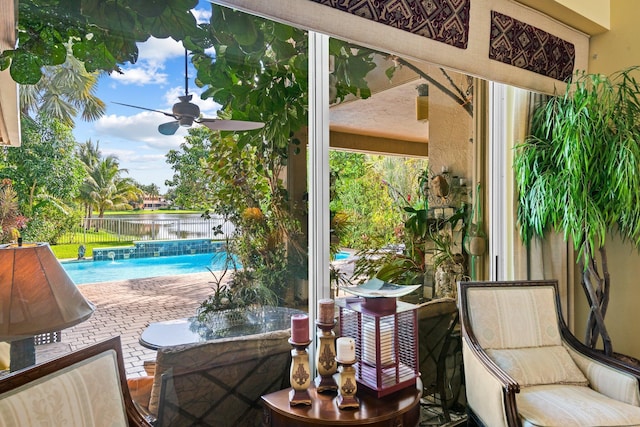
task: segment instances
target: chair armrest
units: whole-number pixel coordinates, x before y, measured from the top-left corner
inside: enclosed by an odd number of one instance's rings
[[[462,343],[467,401],[471,408],[486,426],[507,427],[521,426],[517,411],[515,394],[520,392],[518,383],[516,382],[490,359],[483,349],[476,345],[466,335],[462,338]]]
[[[607,356],[599,352],[586,347],[582,348],[582,344],[575,346],[565,341],[564,343],[570,355],[576,364],[583,373],[589,382],[590,387],[598,392],[616,400],[624,402],[636,406],[640,406],[640,373],[637,368],[626,364],[617,358]]]

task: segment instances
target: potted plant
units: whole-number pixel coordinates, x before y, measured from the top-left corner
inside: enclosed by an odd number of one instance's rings
[[[373,252],[367,251],[358,253],[353,277],[363,277],[367,279],[374,277],[397,284],[406,285],[422,285],[417,298],[419,303],[424,297],[424,286],[431,286],[431,272],[436,280],[432,293],[433,297],[455,297],[455,283],[465,275],[466,264],[461,243],[456,251],[455,233],[458,223],[462,223],[461,236],[465,236],[468,204],[462,203],[449,218],[437,218],[429,214],[429,196],[433,191],[433,178],[427,168],[419,177],[418,181],[421,197],[413,206],[404,206],[406,217],[401,233],[402,245],[394,249],[385,248]],[[417,295],[410,294],[408,299],[415,300]]]
[[[196,313],[196,317],[199,322],[198,327],[202,327],[200,332],[206,334],[213,330],[218,331],[222,329],[247,323],[247,316],[251,311],[264,306],[277,305],[278,296],[265,286],[257,282],[251,271],[245,270],[238,270],[235,260],[227,251],[216,256],[225,256],[225,266],[221,271],[215,272],[209,269],[213,277],[213,291],[199,306]],[[224,280],[231,266],[234,273],[232,277]]]
[[[543,237],[546,231],[554,229],[573,241],[582,274],[581,283],[591,308],[587,323],[585,343],[593,348],[601,337],[605,354],[612,354],[612,344],[604,322],[610,295],[610,281],[605,244],[608,233],[616,231],[625,239],[640,248],[640,205],[637,192],[640,187],[640,128],[637,121],[640,116],[640,86],[634,77],[639,67],[633,67],[609,76],[580,73],[567,85],[564,93],[552,98],[534,112],[531,131],[524,143],[516,147],[514,162],[519,201],[517,214],[522,238],[526,244],[535,236]]]

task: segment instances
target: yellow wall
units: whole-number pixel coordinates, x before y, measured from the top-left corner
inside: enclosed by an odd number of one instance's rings
[[[640,359],[640,341],[637,337],[637,326],[640,322],[640,284],[637,279],[640,275],[640,265],[638,252],[631,244],[622,242],[618,236],[608,236],[606,244],[608,263],[611,278],[611,288],[609,308],[605,317],[605,321],[611,340],[614,352],[625,354]],[[581,340],[583,339],[588,311],[588,305],[579,281],[575,287],[575,334]],[[580,279],[580,272],[576,270],[576,282]]]
[[[639,41],[640,29],[638,22],[638,7],[640,3],[636,0],[611,0],[611,6],[610,17],[611,27],[610,31],[592,37],[590,41],[589,54],[589,72],[608,74],[633,65],[640,65],[640,45]]]
[[[601,33],[610,29],[610,2],[615,0],[517,0],[518,2],[540,11],[572,27],[591,35]]]
[[[640,358],[640,342],[637,338],[636,327],[640,322],[640,284],[637,279],[640,275],[640,259],[638,253],[631,244],[621,242],[618,236],[608,236],[606,244],[611,283],[610,303],[605,319],[615,352],[621,353]],[[636,0],[611,0],[611,30],[605,33],[593,36],[590,42],[589,72],[608,74],[633,65],[640,65],[640,27],[637,21],[637,8],[640,3]],[[584,327],[588,313],[588,305],[581,287],[578,282],[575,289],[576,301],[576,335],[581,339],[584,334]],[[576,270],[576,279],[580,278],[580,272]]]
[[[640,65],[640,27],[637,21],[637,9],[640,4],[637,0],[517,0],[523,3],[590,34],[588,72],[607,74],[635,65]],[[640,275],[639,254],[630,243],[623,243],[618,236],[608,236],[606,244],[609,270],[611,277],[611,298],[605,320],[612,342],[614,351],[640,358],[640,342],[635,333],[635,326],[640,323],[640,285],[637,280]],[[579,340],[584,337],[585,326],[589,308],[580,283],[581,273],[576,265],[574,270],[576,282],[574,286],[575,306],[574,331]]]

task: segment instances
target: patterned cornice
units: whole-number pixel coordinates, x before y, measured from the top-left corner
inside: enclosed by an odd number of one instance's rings
[[[310,0],[312,1],[374,21],[459,48],[466,49],[468,44],[469,28],[470,0]]]
[[[546,32],[533,26],[498,12],[491,11],[491,27],[489,57],[492,59],[562,81],[566,81],[572,76],[575,62],[575,48],[574,44]]]

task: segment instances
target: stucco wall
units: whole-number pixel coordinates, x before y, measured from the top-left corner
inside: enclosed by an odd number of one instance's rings
[[[640,29],[638,25],[638,0],[611,0],[610,23],[611,27],[610,31],[592,37],[590,41],[589,54],[589,71],[606,74],[634,65],[640,65],[640,44],[638,40]]]
[[[640,284],[637,279],[640,275],[640,255],[629,242],[623,243],[617,235],[608,236],[606,244],[609,268],[611,275],[611,298],[605,320],[613,345],[613,351],[640,358],[640,342],[637,338],[637,326],[640,322]],[[633,65],[640,65],[640,45],[638,41],[640,30],[637,20],[638,1],[634,0],[611,0],[611,31],[592,37],[590,45],[589,72],[609,74]],[[577,282],[575,289],[576,302],[575,311],[576,334],[580,339],[584,335],[585,325],[589,307],[581,287]],[[576,278],[578,281],[581,272],[576,270]]]

